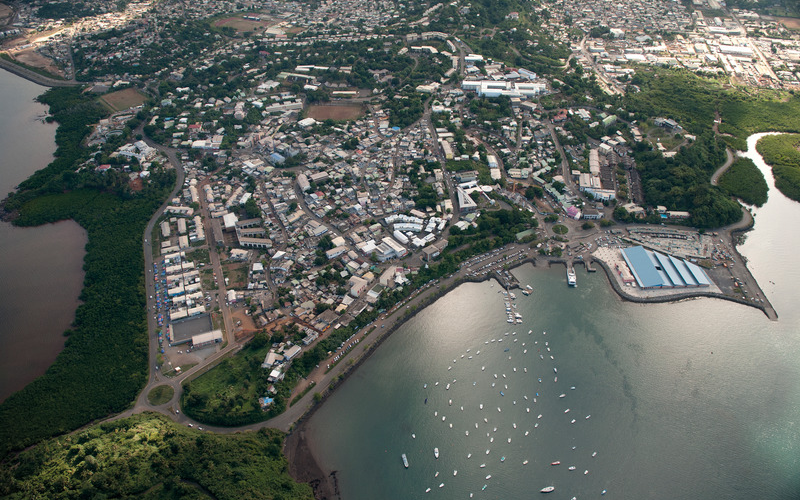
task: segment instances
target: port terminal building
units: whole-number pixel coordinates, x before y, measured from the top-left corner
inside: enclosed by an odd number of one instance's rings
[[[622,255],[639,287],[643,289],[695,288],[708,287],[713,283],[703,269],[689,261],[646,249],[640,245],[622,250]]]

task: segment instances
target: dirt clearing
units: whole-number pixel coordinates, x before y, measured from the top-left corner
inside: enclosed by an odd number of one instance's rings
[[[100,97],[100,101],[107,105],[115,111],[120,111],[143,104],[147,98],[137,90],[132,88],[121,90],[107,94]]]
[[[363,115],[363,107],[360,105],[312,105],[307,108],[306,115],[319,121],[323,121],[329,119],[336,121],[341,121],[354,120]]]

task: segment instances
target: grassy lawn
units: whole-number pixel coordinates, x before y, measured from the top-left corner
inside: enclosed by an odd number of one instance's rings
[[[166,403],[170,401],[174,394],[174,390],[171,386],[165,385],[160,385],[151,390],[148,395],[148,401],[153,405],[161,405]]]

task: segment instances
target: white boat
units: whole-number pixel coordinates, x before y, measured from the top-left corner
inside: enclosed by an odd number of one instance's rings
[[[588,420],[591,416],[591,415],[592,414],[588,415],[584,418]]]
[[[472,454],[470,453],[468,453],[467,458],[467,459],[471,458]]]
[[[402,460],[405,468],[409,468],[409,463],[406,454],[402,454]]]
[[[486,464],[484,463],[480,465],[480,468],[485,468],[486,466]]]
[[[439,476],[439,472],[437,470],[435,473],[435,477],[438,477]]]
[[[491,474],[490,474],[486,476],[485,479],[487,480],[491,479]]]
[[[479,404],[479,407],[482,411],[483,407],[483,404],[481,404],[483,403]]]
[[[457,474],[457,470],[455,470],[454,469],[453,476],[456,476]]]
[[[415,439],[416,438],[415,434],[412,433],[412,438]]]
[[[446,390],[449,390],[450,386],[449,382],[446,386]]]
[[[452,406],[452,401],[451,398],[448,402],[449,406]]]
[[[523,465],[526,465],[530,462],[527,459],[522,462]]]
[[[435,447],[434,450],[434,455],[437,460],[439,457],[439,451],[438,447]]]
[[[574,419],[573,419],[571,420],[571,424],[573,424],[577,421]]]
[[[571,268],[567,268],[567,277],[568,285],[571,287],[576,287],[577,285],[577,279],[575,271]]]
[[[596,451],[594,452],[593,452],[591,456],[594,457],[596,457],[597,453]]]
[[[441,483],[439,486],[439,488],[443,488],[444,487],[444,483]]]
[[[429,487],[424,491],[427,493],[429,493],[431,490],[431,488]]]
[[[515,422],[514,424],[513,422],[512,426],[515,430],[517,428],[517,424]]]
[[[563,398],[567,395],[563,393],[559,395],[559,398]]]
[[[576,469],[576,467],[575,466],[571,466],[567,469],[571,471],[577,470]]]
[[[552,486],[548,486],[540,490],[542,494],[543,493],[549,493],[554,491],[556,487]]]

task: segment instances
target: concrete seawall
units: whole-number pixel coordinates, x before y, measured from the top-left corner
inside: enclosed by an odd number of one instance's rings
[[[40,85],[51,87],[63,87],[84,85],[84,82],[80,82],[72,80],[61,80],[50,78],[31,70],[21,66],[0,57],[0,68],[4,69],[16,75]]]

